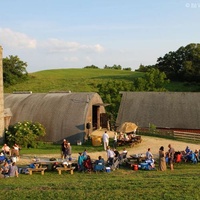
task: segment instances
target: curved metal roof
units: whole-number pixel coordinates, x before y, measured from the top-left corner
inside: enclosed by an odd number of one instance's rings
[[[45,141],[58,141],[64,138],[69,137],[73,137],[75,134],[78,137],[85,132],[85,124],[87,121],[87,116],[91,109],[93,104],[103,104],[101,97],[96,93],[90,93],[84,92],[82,93],[35,93],[25,94],[4,94],[4,102],[5,108],[10,108],[13,115],[11,119],[11,125],[19,121],[29,121],[38,122],[44,125],[47,133],[45,137]],[[83,138],[78,138],[81,140]]]

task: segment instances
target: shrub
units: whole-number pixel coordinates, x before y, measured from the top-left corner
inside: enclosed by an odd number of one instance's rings
[[[46,134],[45,129],[43,125],[37,122],[34,123],[29,121],[25,121],[23,122],[19,122],[13,125],[10,125],[5,131],[5,136],[6,144],[7,142],[10,146],[16,143],[21,146],[26,148],[33,147],[33,148],[37,147],[38,141],[40,138]]]

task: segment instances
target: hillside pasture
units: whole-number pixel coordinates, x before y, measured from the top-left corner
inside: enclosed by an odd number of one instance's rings
[[[9,93],[15,91],[31,91],[35,93],[45,93],[51,91],[62,91],[83,92],[98,92],[97,85],[102,82],[108,80],[121,80],[129,82],[133,80],[134,78],[139,77],[143,75],[143,73],[137,72],[133,72],[124,70],[98,69],[59,69],[55,70],[49,70],[41,71],[29,74],[29,79],[25,82],[21,83],[5,88],[4,92]]]

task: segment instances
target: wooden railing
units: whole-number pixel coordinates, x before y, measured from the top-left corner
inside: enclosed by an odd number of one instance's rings
[[[200,134],[198,133],[186,132],[178,131],[174,131],[174,137],[177,138],[185,139],[196,140],[200,140]]]

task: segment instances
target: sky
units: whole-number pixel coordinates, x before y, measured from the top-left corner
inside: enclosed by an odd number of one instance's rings
[[[200,28],[199,24],[200,16],[200,0],[33,0],[0,0],[0,44],[3,48],[3,58],[10,56],[8,55],[18,56],[20,59],[28,64],[27,71],[30,73],[50,69],[77,68],[93,65],[103,68],[106,66],[121,65],[123,69],[129,67],[133,70],[138,69],[140,64],[147,65],[151,65],[156,63],[158,58],[163,56],[170,51],[175,51],[180,47],[192,43],[199,43],[200,37]]]

